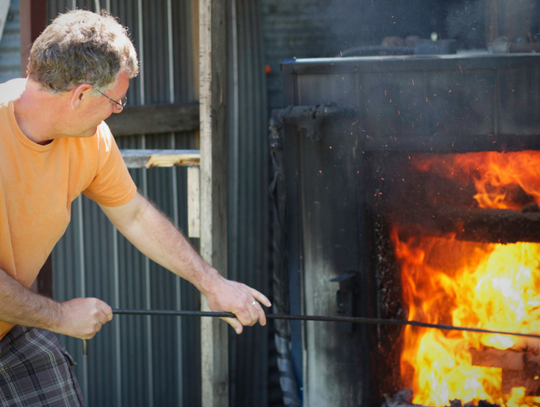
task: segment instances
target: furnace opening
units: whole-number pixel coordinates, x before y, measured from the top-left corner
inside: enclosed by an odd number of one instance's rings
[[[376,270],[372,281],[377,287],[372,314],[384,317],[525,333],[540,333],[540,212],[540,151],[439,154],[373,153],[369,158],[372,187],[372,205],[368,205],[368,212],[373,211],[374,254],[372,260]],[[486,405],[485,403],[511,407],[540,405],[540,341],[518,337],[416,328],[379,327],[371,333],[372,344],[376,344],[378,355],[372,363],[372,369],[379,372],[374,384],[379,387],[378,399],[386,399],[386,404],[399,403],[432,406]]]

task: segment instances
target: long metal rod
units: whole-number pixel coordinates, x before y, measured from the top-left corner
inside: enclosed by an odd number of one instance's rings
[[[359,317],[333,316],[295,315],[275,314],[266,314],[266,318],[271,319],[333,322],[341,322],[365,324],[407,325],[428,328],[434,328],[444,330],[464,331],[482,333],[506,335],[525,337],[540,339],[540,334],[534,334],[504,331],[492,330],[480,328],[466,327],[442,324],[427,323],[416,321]],[[225,317],[236,318],[234,314],[226,312],[185,311],[169,310],[133,310],[113,309],[113,314],[122,315],[149,315],[172,316],[218,317],[219,318]]]
[[[330,316],[296,315],[274,314],[266,314],[267,319],[333,322],[346,322],[346,323],[398,325],[405,325],[444,330],[463,331],[481,333],[507,335],[540,339],[540,334],[533,334],[505,331],[492,330],[480,328],[466,327],[442,324],[437,324],[414,321],[360,317]],[[113,309],[113,314],[121,315],[170,316],[193,316],[198,317],[237,318],[233,313],[223,312],[191,311],[167,310],[135,310]],[[83,354],[88,355],[88,345],[87,340],[83,340]]]

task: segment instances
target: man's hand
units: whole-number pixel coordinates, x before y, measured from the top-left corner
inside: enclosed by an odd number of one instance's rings
[[[101,300],[94,298],[77,298],[66,302],[60,303],[62,316],[59,326],[54,332],[82,339],[91,339],[101,329],[103,325],[111,320],[113,316],[112,310],[110,306]]]
[[[233,327],[238,334],[242,333],[244,325],[251,326],[259,322],[263,327],[266,323],[266,316],[261,304],[270,308],[271,304],[267,297],[258,291],[243,284],[226,279],[218,275],[217,280],[209,291],[204,292],[211,310],[217,312],[231,312],[235,314],[237,318],[221,318]]]
[[[102,325],[112,319],[112,310],[107,304],[100,300],[93,298],[79,298],[64,302],[58,302],[46,297],[33,293],[5,272],[0,269],[0,320],[11,323],[31,327],[43,328],[54,332],[84,339],[90,339],[101,329]]]

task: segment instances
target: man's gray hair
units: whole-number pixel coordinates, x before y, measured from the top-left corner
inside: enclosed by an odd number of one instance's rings
[[[95,91],[103,91],[113,87],[119,74],[124,72],[130,79],[138,75],[138,64],[136,52],[128,34],[128,30],[124,27],[113,17],[105,12],[100,15],[85,10],[76,10],[59,15],[43,32],[34,43],[31,50],[27,71],[28,76],[39,83],[46,89],[56,93],[67,91],[80,84],[85,83],[93,85]]]

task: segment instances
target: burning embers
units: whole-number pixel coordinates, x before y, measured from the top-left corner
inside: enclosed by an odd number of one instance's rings
[[[410,158],[416,171],[448,184],[423,193],[429,201],[428,219],[417,229],[396,220],[392,232],[392,238],[401,271],[404,299],[410,320],[525,333],[540,333],[540,243],[540,229],[527,227],[528,223],[537,221],[540,198],[540,152],[525,151],[516,153],[476,153],[441,156],[418,156]],[[459,403],[485,404],[489,403],[507,406],[540,405],[540,341],[508,336],[416,328],[408,326],[404,329],[401,371],[403,385],[413,388],[413,403],[428,406],[442,406]],[[450,221],[436,217],[451,217]]]

